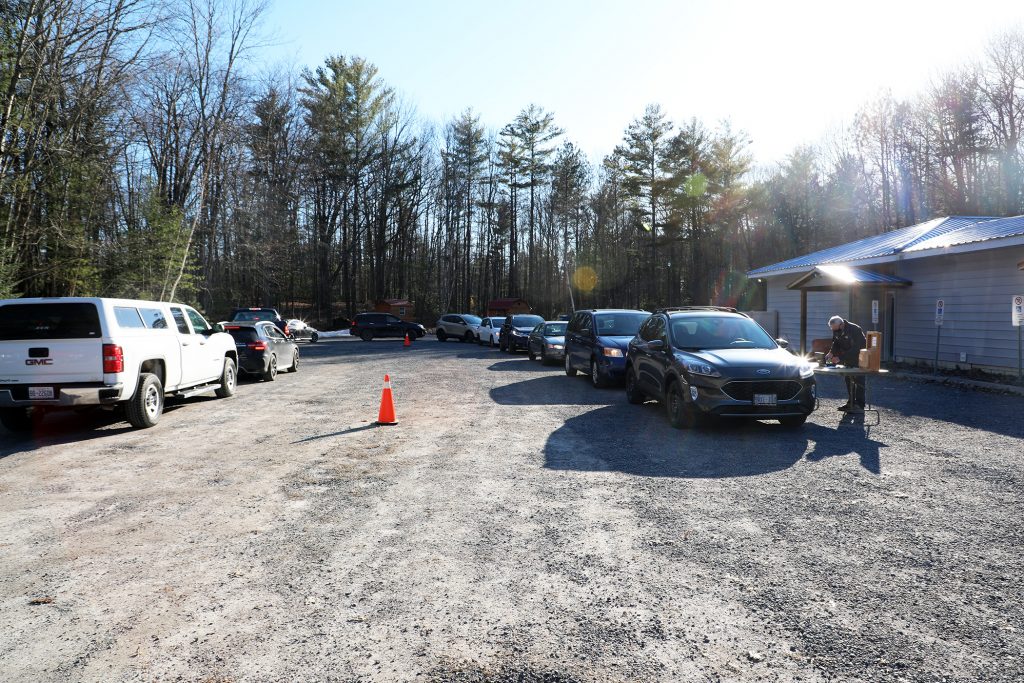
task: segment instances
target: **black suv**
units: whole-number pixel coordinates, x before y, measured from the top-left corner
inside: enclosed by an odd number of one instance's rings
[[[812,365],[789,352],[750,317],[731,309],[714,307],[685,307],[659,311],[652,315],[629,344],[626,359],[626,396],[629,403],[641,403],[648,397],[664,402],[672,426],[678,428],[692,427],[712,416],[728,418],[776,419],[785,426],[799,427],[815,408],[816,388]]]
[[[234,338],[238,355],[238,368],[240,372],[261,376],[264,381],[272,381],[276,378],[279,368],[286,368],[290,372],[297,372],[299,364],[299,353],[296,343],[284,335],[272,321],[259,321],[248,323],[244,322],[228,323],[224,325],[224,330]]]
[[[251,307],[247,308],[234,308],[227,322],[251,323],[261,321],[272,321],[287,336],[291,336],[291,332],[287,323],[282,317],[276,309],[267,307]]]
[[[533,329],[539,324],[544,323],[544,318],[538,315],[528,314],[511,314],[507,315],[499,333],[499,350],[504,352],[513,353],[519,348],[527,349],[528,345],[528,338]]]
[[[411,341],[424,336],[426,331],[423,325],[402,320],[396,316],[386,313],[375,313],[369,312],[357,314],[350,327],[350,335],[358,336],[365,341],[370,341],[376,337],[404,337],[407,333]]]

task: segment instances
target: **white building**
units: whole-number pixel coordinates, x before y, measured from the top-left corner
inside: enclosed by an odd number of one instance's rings
[[[937,219],[749,271],[746,275],[766,282],[768,313],[777,323],[777,334],[809,351],[813,340],[832,336],[826,322],[831,315],[840,315],[868,330],[877,329],[883,333],[883,360],[933,364],[938,340],[938,362],[941,367],[979,368],[1004,373],[1018,371],[1019,329],[1011,324],[1014,296],[1024,296],[1024,216],[1004,218],[954,216]],[[941,331],[936,323],[936,308],[939,300],[943,302]],[[872,323],[873,301],[878,308],[878,323]]]

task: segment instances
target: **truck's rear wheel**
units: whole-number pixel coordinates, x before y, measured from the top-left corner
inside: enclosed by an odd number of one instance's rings
[[[215,395],[219,398],[225,398],[234,395],[237,381],[237,375],[235,363],[231,358],[225,358],[220,387],[215,390]]]
[[[135,428],[148,428],[156,425],[160,418],[164,404],[164,393],[161,381],[156,375],[149,373],[140,373],[139,382],[136,392],[127,403],[126,410],[129,423]]]

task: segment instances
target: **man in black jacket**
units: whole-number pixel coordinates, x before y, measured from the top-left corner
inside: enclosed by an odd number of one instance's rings
[[[866,348],[866,339],[862,329],[854,323],[845,320],[839,316],[833,316],[829,321],[829,325],[833,333],[832,345],[825,357],[826,363],[831,359],[835,359],[844,366],[854,368],[859,367],[859,350]],[[838,410],[853,413],[863,413],[865,402],[864,377],[860,376],[848,376],[844,377],[847,385],[849,399],[846,404],[838,408]]]

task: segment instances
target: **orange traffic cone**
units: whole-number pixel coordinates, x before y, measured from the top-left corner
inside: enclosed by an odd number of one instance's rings
[[[405,334],[404,342],[403,346],[406,347],[410,347],[411,345],[410,338],[408,333]]]
[[[377,424],[380,425],[396,425],[397,423],[390,379],[389,375],[385,375],[384,381],[384,385]]]

